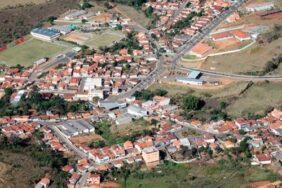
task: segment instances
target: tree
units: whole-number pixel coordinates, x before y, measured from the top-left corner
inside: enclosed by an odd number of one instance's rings
[[[182,106],[183,110],[187,112],[188,111],[195,110],[199,110],[201,107],[201,100],[197,97],[190,95],[188,95],[184,97],[182,101]]]
[[[151,18],[153,13],[153,9],[150,5],[145,11],[145,15],[149,18]]]
[[[168,92],[166,90],[162,89],[158,89],[154,91],[154,94],[158,96],[165,96]]]

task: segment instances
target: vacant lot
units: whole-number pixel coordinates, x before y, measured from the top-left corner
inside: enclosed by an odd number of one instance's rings
[[[101,136],[94,133],[93,134],[83,135],[72,137],[71,140],[75,145],[86,145],[91,142],[100,140],[104,139]]]
[[[51,57],[57,54],[58,54],[66,49],[65,47],[54,44],[53,43],[45,42],[35,39],[31,38],[24,43],[17,46],[11,47],[6,50],[2,52],[0,52],[0,63],[9,65],[10,66],[17,65],[15,64],[20,64],[26,66],[32,65],[32,63],[44,57]]]
[[[202,64],[201,68],[209,70],[213,70],[225,72],[239,73],[243,73],[257,71],[261,71],[264,67],[267,62],[267,61],[271,60],[274,55],[281,53],[282,43],[282,39],[278,40],[274,41],[271,43],[263,46],[256,44],[249,48],[241,52],[225,55],[207,58]]]
[[[137,10],[134,8],[129,6],[123,5],[118,4],[115,9],[118,12],[127,18],[128,18],[137,23],[145,27],[147,26],[150,20],[149,20],[141,10]]]
[[[251,87],[242,95],[227,108],[227,112],[232,116],[236,116],[245,115],[249,113],[259,114],[263,114],[268,108],[273,107],[277,107],[282,105],[282,83],[267,83],[263,82],[265,83],[259,83],[255,84]]]

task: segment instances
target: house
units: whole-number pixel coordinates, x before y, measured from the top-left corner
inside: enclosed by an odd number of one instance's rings
[[[142,156],[144,160],[147,165],[151,163],[151,164],[153,163],[157,163],[158,165],[160,158],[159,153],[159,149],[158,151],[155,147],[151,146],[153,147],[150,147],[143,149],[142,154]]]
[[[229,32],[237,39],[242,42],[243,41],[252,39],[251,38],[251,37],[248,33],[244,32],[241,30],[234,30]]]
[[[219,33],[211,34],[211,36],[210,36],[213,41],[222,41],[233,38],[233,37],[230,32],[221,32]]]
[[[251,165],[264,165],[271,164],[272,160],[271,162],[271,156],[268,154],[258,154],[254,155],[254,156],[252,160]]]
[[[229,17],[226,18],[226,22],[231,23],[238,22],[236,21],[240,20],[240,16],[238,12],[236,12],[232,13]]]
[[[35,186],[35,188],[47,188],[48,187],[50,183],[50,179],[46,177],[42,178]]]
[[[86,185],[90,186],[93,185],[100,185],[101,179],[100,175],[98,174],[94,174],[90,173],[86,181]]]
[[[77,173],[73,173],[69,180],[70,183],[72,184],[76,184],[76,182],[80,179],[81,175]]]
[[[189,53],[190,55],[194,55],[200,58],[205,56],[208,55],[209,51],[210,53],[212,49],[212,47],[205,43],[201,42],[197,44],[191,49],[191,51]]]

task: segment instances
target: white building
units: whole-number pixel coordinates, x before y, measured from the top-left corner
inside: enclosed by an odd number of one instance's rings
[[[203,85],[203,81],[198,79],[194,79],[183,77],[179,77],[175,80],[177,80],[177,82],[184,83],[184,84],[197,85]]]
[[[127,111],[129,114],[140,118],[141,117],[147,116],[148,115],[148,111],[147,111],[144,109],[138,106],[134,105],[130,105],[127,109]]]
[[[246,10],[249,12],[253,12],[262,11],[272,10],[274,7],[274,3],[272,2],[264,2],[262,3],[253,3],[246,6]]]
[[[102,87],[102,78],[88,78],[85,80],[84,87],[84,91],[89,91],[95,89],[97,87]]]
[[[33,37],[41,40],[50,42],[58,38],[59,36],[60,38],[60,33],[57,31],[49,29],[41,28],[36,28],[31,31],[31,34]]]

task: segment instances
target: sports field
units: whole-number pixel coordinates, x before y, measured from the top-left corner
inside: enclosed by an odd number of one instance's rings
[[[99,47],[106,46],[111,46],[113,42],[117,42],[121,40],[121,39],[125,37],[125,36],[122,32],[118,31],[113,31],[107,30],[109,31],[96,32],[92,34],[92,38],[86,42],[86,45],[95,49],[98,49]]]
[[[44,57],[51,57],[64,51],[66,48],[65,46],[47,42],[41,41],[33,38],[29,38],[24,44],[21,44],[17,46],[11,47],[6,50],[2,52],[0,52],[0,64],[6,64],[10,66],[16,65],[19,64],[26,66],[32,65],[32,63]]]
[[[97,49],[100,47],[106,46],[110,46],[115,42],[117,42],[126,36],[120,31],[112,30],[107,30],[105,31],[100,31],[89,33],[85,33],[78,31],[71,32],[70,34],[66,35],[63,39],[67,41],[70,41],[76,43],[80,45],[86,45],[92,48]]]

